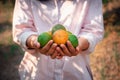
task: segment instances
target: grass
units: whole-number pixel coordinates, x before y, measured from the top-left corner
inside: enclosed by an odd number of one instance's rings
[[[117,66],[120,66],[120,52],[118,50],[118,46],[116,46],[120,43],[118,42],[114,42],[113,45],[114,46],[113,49],[114,53],[113,54],[115,55],[113,55],[117,64]]]
[[[4,59],[8,59],[18,54],[22,54],[23,53],[21,49],[18,45],[13,42],[12,37],[12,24],[13,10],[13,4],[7,3],[3,5],[0,1],[0,29],[1,27],[0,32],[0,37],[1,35],[0,42],[0,50],[1,54],[0,57],[1,55]]]
[[[11,23],[12,21],[13,9],[13,5],[8,3],[7,3],[3,5],[0,1],[0,23],[9,22]]]
[[[106,80],[105,70],[104,66],[100,71],[101,79],[102,80]]]
[[[108,37],[110,33],[111,34],[112,32],[116,32],[118,35],[119,37],[120,35],[120,25],[115,26],[111,25],[107,25],[106,27],[105,25],[105,29],[104,38]]]
[[[95,51],[92,53],[91,58],[91,63],[92,63],[91,65],[94,77],[95,80],[119,80],[120,78],[119,74],[120,75],[119,71],[120,73],[120,48],[119,50],[120,46],[120,37],[118,33],[119,33],[117,29],[119,29],[119,27],[115,28],[117,27],[108,26],[109,29],[105,30],[107,34],[107,36],[102,40],[100,44],[97,45]]]
[[[0,80],[20,80],[19,78],[18,71],[18,67],[22,58],[24,54],[24,53],[20,47],[21,46],[19,46],[13,42],[12,35],[12,20],[13,10],[13,6],[14,5],[10,4],[7,3],[3,5],[0,1],[0,38],[1,36],[0,41],[0,66],[1,64],[0,69]]]
[[[19,46],[15,44],[10,44],[12,45],[6,45],[8,46],[2,45],[0,45],[0,49],[3,49],[0,51],[1,53],[1,55],[3,59],[8,60],[15,56],[20,55],[20,54],[23,55],[23,52]]]

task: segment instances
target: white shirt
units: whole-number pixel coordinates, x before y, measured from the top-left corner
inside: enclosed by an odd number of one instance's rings
[[[14,41],[20,45],[25,51],[25,54],[23,58],[19,67],[19,71],[21,80],[92,80],[92,76],[89,65],[89,53],[90,53],[95,50],[94,49],[97,43],[102,39],[104,31],[103,25],[102,8],[102,0],[48,0],[40,2],[41,1],[35,0],[16,0],[15,9],[14,8],[13,27],[13,37]],[[50,30],[54,25],[59,23],[63,25],[70,31],[78,37],[83,37],[87,39],[90,45],[88,49],[89,50],[84,51],[78,55],[77,56],[69,57],[65,56],[61,59],[52,59],[48,56],[41,54],[35,50],[31,50],[27,49],[26,45],[26,41],[29,36],[33,34],[37,34],[38,35],[42,33],[43,32]]]

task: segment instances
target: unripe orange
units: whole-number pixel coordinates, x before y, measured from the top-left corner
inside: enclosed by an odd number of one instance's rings
[[[50,32],[45,32],[41,33],[38,37],[38,42],[40,43],[41,47],[44,47],[52,38],[52,34],[51,36]]]
[[[59,24],[57,24],[51,28],[53,29],[51,30],[52,34],[56,31],[60,29],[66,30],[66,29],[63,25]]]

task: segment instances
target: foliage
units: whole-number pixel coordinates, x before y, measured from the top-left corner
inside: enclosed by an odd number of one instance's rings
[[[108,0],[102,0],[103,4],[109,3],[108,2]]]

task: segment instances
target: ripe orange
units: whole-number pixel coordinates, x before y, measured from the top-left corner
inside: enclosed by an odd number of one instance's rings
[[[55,31],[53,35],[53,41],[59,45],[61,44],[65,44],[67,42],[68,38],[68,32],[62,29],[58,29],[60,30]]]
[[[41,33],[38,37],[38,42],[39,42],[41,47],[44,47],[48,42],[49,41],[52,39],[52,35],[48,32],[45,32]]]

